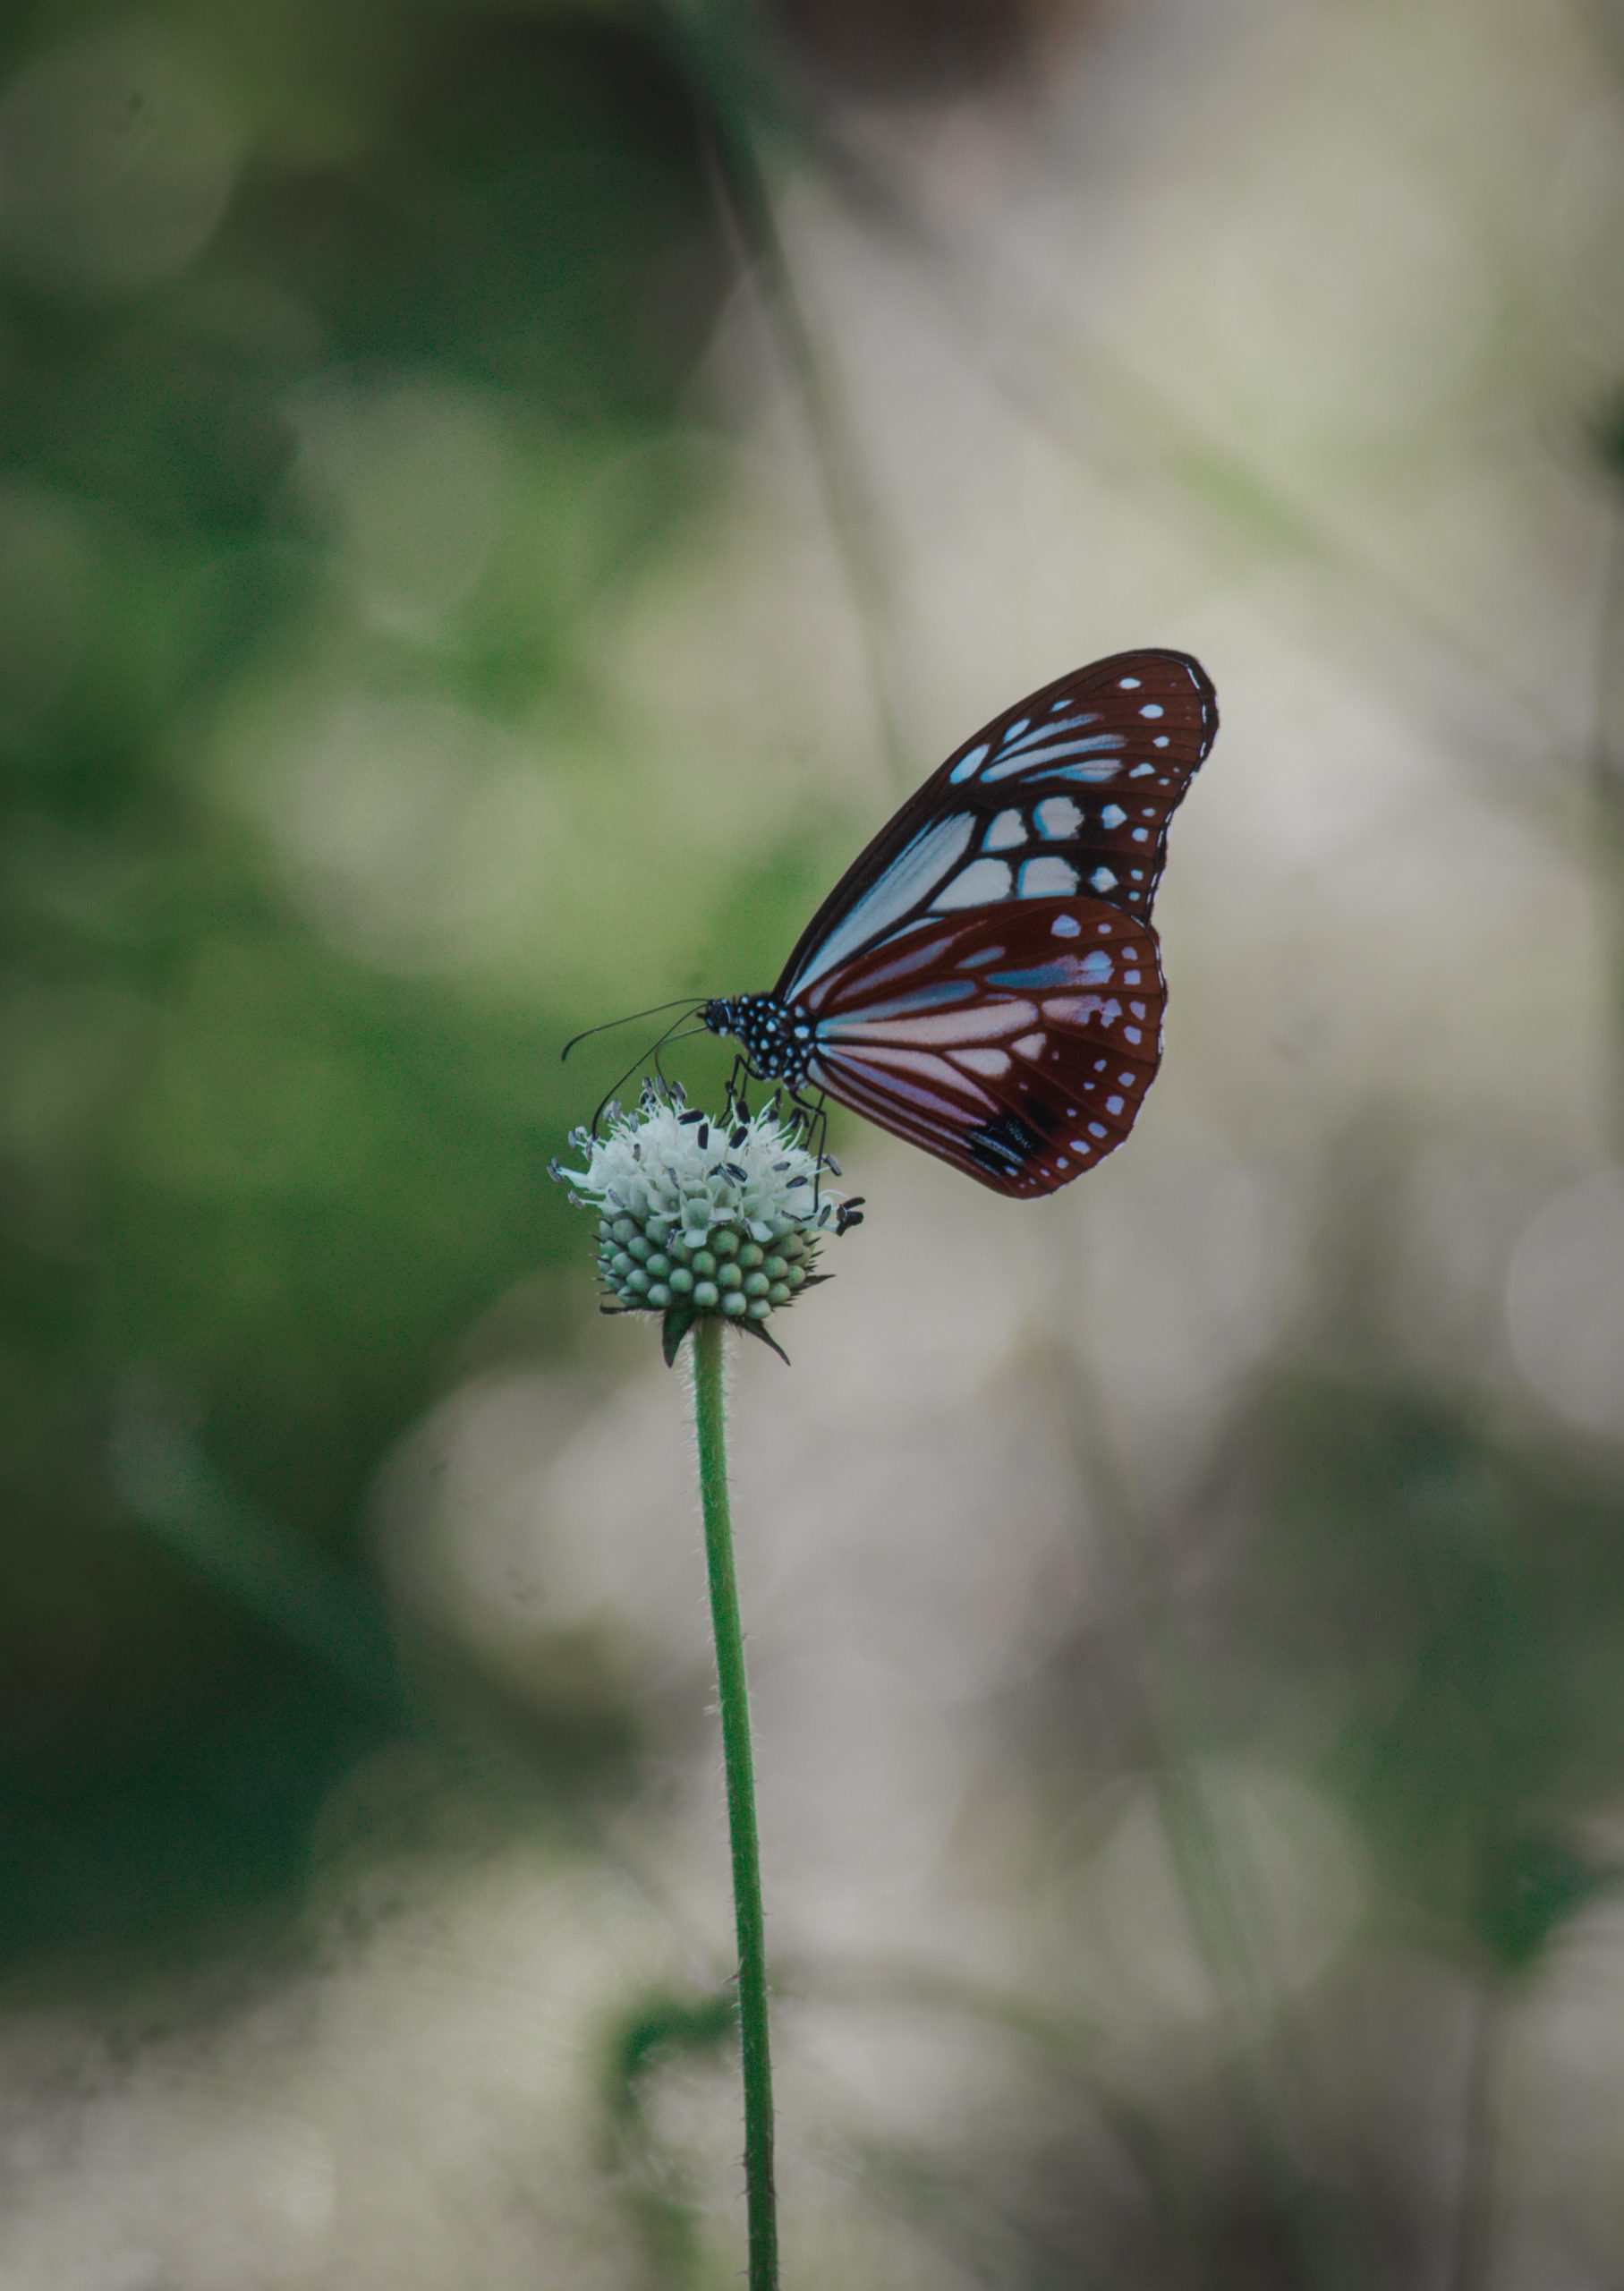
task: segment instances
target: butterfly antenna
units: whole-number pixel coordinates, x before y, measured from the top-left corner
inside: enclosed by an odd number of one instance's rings
[[[695,1004],[691,998],[684,997],[598,1025],[578,1033],[566,1043],[561,1053],[561,1062],[566,1060],[574,1047],[581,1042],[591,1036],[679,1007],[695,1011],[701,1006]]]
[[[659,1054],[663,1048],[677,1044],[709,1031],[701,1023],[680,1032],[675,1030],[683,1024],[680,1018],[661,1037],[650,1053],[650,1059],[660,1082],[669,1093],[673,1086],[665,1076]]]
[[[695,1006],[689,1002],[684,1010],[657,1039],[649,1051],[644,1052],[629,1066],[610,1087],[595,1111],[591,1127],[594,1135],[606,1110],[613,1101],[616,1092],[634,1074],[652,1060],[658,1069],[659,1053],[684,1025],[685,1018],[693,1012]],[[659,1008],[668,1009],[673,1006],[668,1004]],[[654,1015],[650,1012],[637,1015]]]

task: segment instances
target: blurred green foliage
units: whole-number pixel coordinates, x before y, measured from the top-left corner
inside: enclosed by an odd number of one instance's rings
[[[585,1239],[545,1170],[614,1060],[560,1072],[557,1047],[580,1025],[685,988],[755,984],[855,841],[836,800],[805,796],[727,833],[727,758],[701,787],[648,740],[604,671],[606,629],[723,509],[717,398],[696,386],[752,230],[747,140],[709,115],[719,100],[805,126],[737,43],[764,11],[641,6],[166,3],[132,24],[66,0],[0,20],[0,1481],[6,1594],[0,1605],[0,1964],[18,1988],[112,1977],[238,1939],[288,1946],[319,1827],[359,1771],[364,1818],[411,1849],[438,1779],[616,1860],[593,1824],[648,1776],[642,1728],[670,1680],[628,1682],[633,1627],[561,1625],[523,1679],[435,1644],[373,1547],[369,1511],[395,1445],[472,1365],[574,1346],[586,1305]],[[1068,1852],[1098,1791],[1238,1747],[1306,1774],[1372,1861],[1364,1916],[1378,1941],[1472,1976],[1492,2014],[1617,1878],[1594,1819],[1619,1798],[1624,1635],[1617,1453],[1605,1439],[1414,1367],[1391,1238],[1398,1177],[1365,1135],[1306,1257],[1313,1294],[1228,1411],[1195,1517],[1150,1529],[1209,1554],[1217,1589],[1131,1582],[1146,1637],[1058,1628],[1006,1695]],[[1312,2171],[1250,2133],[1248,2037],[1213,2074],[1113,2100],[1074,2021],[891,1965],[857,1999],[860,2016],[972,2017],[977,2054],[1008,2052],[1064,2087],[998,2140],[980,2126],[927,2157],[881,2129],[848,2137],[868,2191],[995,2280],[1295,2282],[1305,2213],[1331,2246],[1414,2233],[1420,2207],[1399,2165],[1329,2135]],[[708,2181],[659,2108],[672,2082],[718,2087],[733,2006],[692,1967],[629,1970],[594,2057],[604,2159],[654,2277],[701,2272]],[[1289,564],[1291,526],[1241,454],[1166,450],[1166,474]],[[869,11],[785,7],[828,73],[889,90],[923,6],[869,43]],[[1136,1507],[1079,1467],[1078,1521]],[[395,1751],[406,1779],[387,1822],[367,1793]],[[696,1727],[701,1691],[686,1672],[663,1717]],[[974,9],[974,70],[1006,19]],[[1595,442],[1613,476],[1624,461],[1617,412]]]
[[[635,22],[605,9],[171,10],[131,35],[57,5],[8,9],[0,36],[14,202],[0,253],[0,862],[4,1487],[8,1595],[0,1612],[0,1819],[13,1846],[0,1942],[13,1949],[183,1932],[294,1872],[311,1811],[357,1749],[404,1723],[400,1707],[361,1691],[341,1621],[313,1640],[293,1576],[234,1567],[245,1516],[310,1561],[363,1642],[381,1628],[361,1556],[365,1491],[387,1445],[421,1408],[469,1324],[548,1257],[562,1223],[541,1180],[564,1104],[554,1061],[566,1018],[544,975],[504,1005],[435,970],[402,976],[346,952],[290,901],[270,851],[212,785],[208,758],[221,699],[335,645],[359,647],[381,686],[452,694],[497,720],[550,693],[592,715],[572,626],[594,594],[656,549],[686,503],[678,464],[649,448],[685,425],[684,392],[731,274],[706,183],[706,131],[668,57]],[[301,393],[474,389],[508,423],[532,498],[517,566],[498,567],[449,633],[361,626],[331,518],[297,473]],[[132,1502],[131,1442],[185,1443],[198,1469]],[[588,533],[572,506],[582,475],[609,471]]]

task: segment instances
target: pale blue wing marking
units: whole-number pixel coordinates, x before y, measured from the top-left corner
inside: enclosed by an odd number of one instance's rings
[[[860,899],[784,989],[786,999],[792,1001],[851,954],[899,924],[963,856],[977,825],[974,813],[953,813],[922,830]]]
[[[1127,813],[1117,804],[1110,804],[1104,806],[1101,814],[1101,825],[1110,831],[1123,826]]]
[[[989,753],[988,744],[983,742],[966,752],[949,774],[950,784],[958,784],[974,776]]]
[[[1002,860],[983,857],[976,859],[960,872],[938,894],[931,903],[934,913],[996,903],[1008,897],[1012,888],[1011,866]]]
[[[901,994],[886,1001],[841,1010],[837,1018],[819,1021],[813,1031],[820,1038],[857,1022],[866,1023],[917,1014],[927,1009],[974,997],[980,990],[970,979],[953,979],[925,984],[913,992]]]
[[[1084,813],[1075,801],[1067,796],[1052,796],[1041,801],[1034,808],[1033,816],[1042,836],[1050,840],[1065,840],[1075,837],[1082,827]],[[1106,825],[1112,825],[1111,813],[1117,807],[1108,806],[1104,814]],[[1127,816],[1118,811],[1116,815],[1118,822]]]
[[[1059,957],[1051,963],[1021,970],[989,974],[990,984],[1014,989],[1038,991],[1085,984],[1093,985],[1109,984],[1113,967],[1110,956],[1102,950],[1093,950],[1083,957],[1073,955]]]
[[[1047,855],[1026,861],[1020,868],[1019,890],[1022,898],[1068,896],[1077,890],[1077,871],[1059,855]]]
[[[1125,736],[1118,732],[1107,732],[1039,745],[990,766],[981,777],[990,784],[1050,762],[1054,760],[1120,749],[1125,744]]]
[[[1101,759],[1088,762],[1051,767],[1043,776],[1052,778],[1066,779],[1089,785],[1107,784],[1115,778],[1122,767],[1119,762]]]
[[[1027,832],[1022,812],[1010,808],[998,813],[988,829],[982,842],[982,849],[991,853],[1017,847],[1027,840]]]
[[[1041,721],[1029,727],[1024,724],[1014,728],[999,744],[999,755],[1014,753],[1017,747],[1029,750],[1040,745],[1053,741],[1059,735],[1097,722],[1099,719],[1097,712],[1082,712],[1070,717]],[[1022,735],[1018,741],[1015,736],[1017,731]]]

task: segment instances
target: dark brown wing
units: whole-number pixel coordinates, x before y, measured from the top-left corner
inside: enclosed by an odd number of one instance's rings
[[[1212,745],[1219,722],[1214,688],[1197,661],[1181,652],[1151,650],[1112,656],[1064,677],[1014,705],[962,745],[880,830],[822,903],[792,953],[775,992],[786,1004],[815,1000],[820,987],[856,956],[930,914],[966,912],[1013,899],[1086,895],[1147,921],[1165,858],[1168,822]]]
[[[934,918],[850,960],[821,984],[808,1080],[843,1103],[1008,1197],[1029,1197],[1052,1192],[1095,1164],[1126,1138],[1159,1064],[1164,993],[1156,935],[1148,924],[1099,899],[1014,899],[973,914]]]

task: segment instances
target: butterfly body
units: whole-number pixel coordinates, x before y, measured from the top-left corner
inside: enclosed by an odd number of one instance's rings
[[[785,1006],[774,992],[712,1000],[699,1013],[710,1031],[737,1040],[751,1072],[759,1078],[785,1082],[792,1093],[798,1093],[805,1085],[814,1049],[815,1024],[811,1012],[798,1006]]]
[[[1016,703],[957,751],[868,846],[815,914],[771,991],[711,1001],[699,1015],[711,1031],[736,1038],[752,1074],[829,1095],[1005,1194],[1028,1197],[1055,1190],[1099,1161],[1126,1137],[1159,1064],[1165,990],[1151,908],[1166,854],[1167,822],[1210,748],[1219,722],[1213,688],[1197,662],[1184,653],[1147,650],[1094,663]]]

